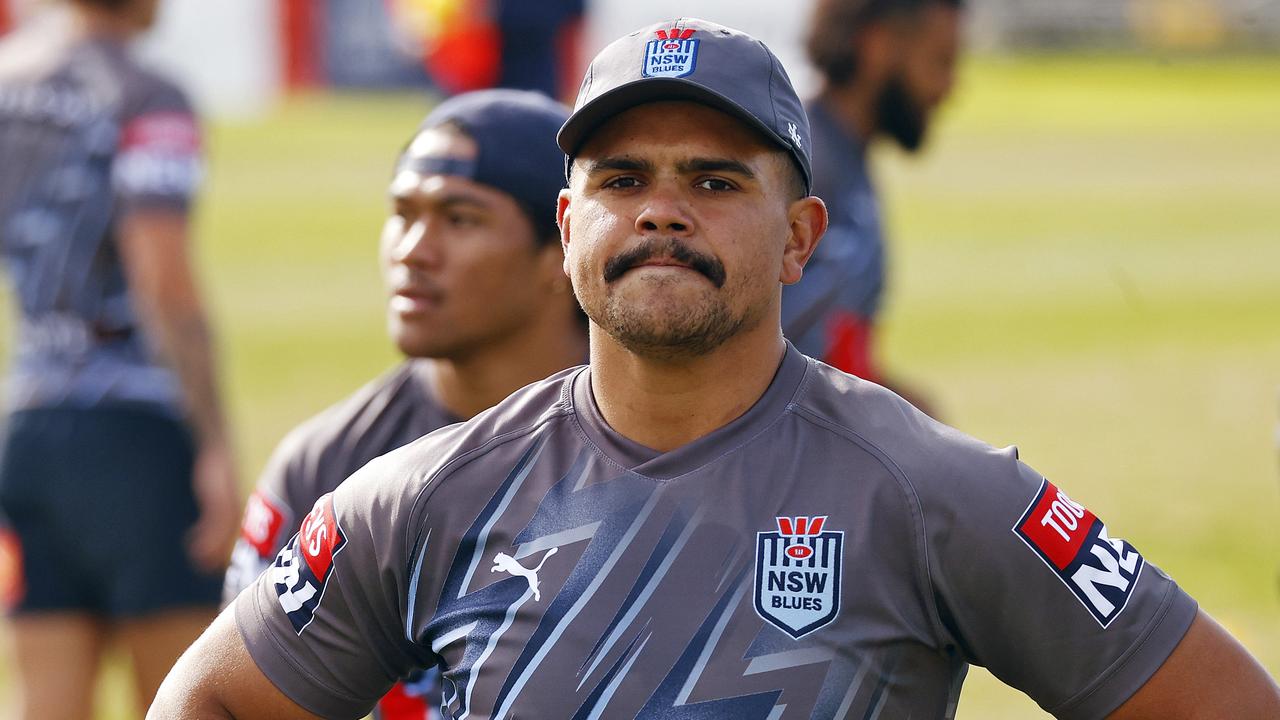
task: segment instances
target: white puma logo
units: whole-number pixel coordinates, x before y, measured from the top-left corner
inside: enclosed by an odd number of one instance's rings
[[[499,552],[494,559],[494,565],[491,569],[491,572],[503,571],[512,575],[525,578],[533,594],[535,602],[540,600],[539,581],[536,575],[548,558],[556,553],[558,548],[552,547],[543,557],[537,566],[531,569],[526,568],[512,557],[504,553]]]

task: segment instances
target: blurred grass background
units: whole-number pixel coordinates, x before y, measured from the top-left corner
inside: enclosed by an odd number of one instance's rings
[[[996,445],[1018,443],[1022,457],[1102,517],[1114,535],[1126,538],[1175,577],[1277,674],[1280,670],[1277,406],[1280,386],[1280,58],[1044,57],[972,58],[924,156],[909,158],[885,147],[876,160],[891,239],[891,282],[882,351],[893,370],[931,391],[946,421]],[[210,180],[198,216],[201,268],[220,332],[226,383],[248,487],[278,439],[295,424],[343,396],[395,361],[384,327],[375,246],[385,210],[384,189],[394,155],[429,107],[426,97],[365,95],[296,97],[260,123],[210,127]],[[1045,718],[1032,702],[974,668],[962,696],[960,719]],[[123,668],[113,660],[102,688],[100,719],[133,718]],[[10,669],[0,663],[0,702],[11,696]],[[9,343],[12,320],[3,312],[0,338]]]

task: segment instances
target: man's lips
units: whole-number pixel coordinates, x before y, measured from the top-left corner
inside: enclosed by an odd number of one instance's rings
[[[694,269],[687,264],[668,258],[654,258],[636,264],[629,268],[626,272],[636,269],[648,267],[666,267],[684,269],[694,271]]]
[[[392,295],[389,301],[389,305],[392,310],[401,314],[408,314],[426,311],[441,304],[443,298],[442,293],[415,288],[398,288]]]

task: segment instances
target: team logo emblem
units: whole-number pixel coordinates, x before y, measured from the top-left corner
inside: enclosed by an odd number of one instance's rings
[[[798,131],[797,125],[793,122],[788,122],[788,133],[796,148],[802,148],[802,139]]]
[[[660,30],[656,32],[657,38],[647,43],[643,62],[642,76],[647,77],[684,77],[693,73],[696,67],[699,40],[692,37],[695,31],[691,29],[672,28],[671,30]]]
[[[841,594],[843,531],[823,531],[827,516],[803,517],[776,517],[777,532],[757,532],[754,602],[757,615],[794,638],[798,639],[832,622],[838,614]]]
[[[1040,488],[1021,518],[1012,530],[1049,567],[1080,601],[1104,629],[1123,611],[1144,566],[1144,559],[1130,544],[1120,538],[1111,538],[1103,522],[1048,481],[1044,479]]]
[[[334,557],[345,547],[346,537],[337,522],[331,493],[321,497],[304,520],[298,533],[278,554],[270,571],[272,580],[282,606],[299,636],[313,619],[333,570]]]

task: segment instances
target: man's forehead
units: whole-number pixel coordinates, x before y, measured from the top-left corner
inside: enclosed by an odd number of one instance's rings
[[[478,189],[482,186],[471,180],[476,174],[478,148],[474,139],[448,126],[423,130],[412,140],[400,158],[388,190],[391,197],[429,196],[438,195],[454,190]]]
[[[660,101],[634,106],[611,117],[596,128],[578,153],[578,157],[659,155],[738,156],[744,157],[772,150],[777,147],[757,130],[728,114],[703,104],[685,101]]]
[[[416,135],[404,152],[405,158],[452,157],[475,160],[479,153],[479,149],[475,140],[459,130],[449,126],[441,126],[423,130]]]

